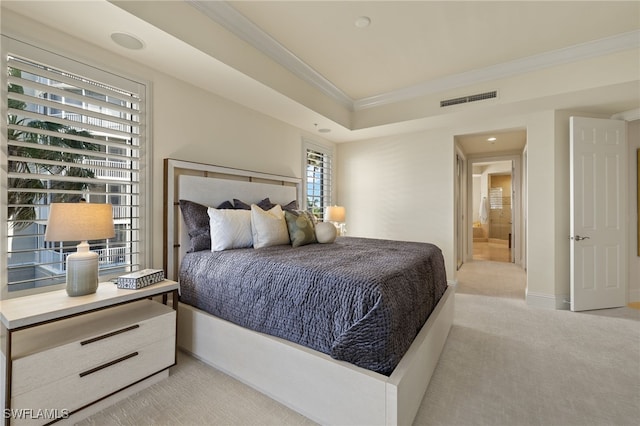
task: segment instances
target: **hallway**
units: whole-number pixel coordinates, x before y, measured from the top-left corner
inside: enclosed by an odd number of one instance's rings
[[[493,239],[488,242],[473,241],[473,260],[484,260],[500,262],[511,262],[511,250],[508,246],[508,241],[504,240],[497,240]]]
[[[462,294],[482,295],[502,298],[519,299],[524,301],[526,288],[526,272],[519,266],[512,263],[482,260],[476,260],[474,255],[474,260],[463,265],[458,272],[457,277],[458,284],[457,293]]]

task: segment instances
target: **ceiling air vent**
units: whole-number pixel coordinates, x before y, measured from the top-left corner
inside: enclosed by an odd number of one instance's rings
[[[489,92],[484,93],[467,96],[452,99],[444,100],[440,102],[440,106],[443,107],[461,104],[478,101],[495,98],[497,97],[497,91],[493,91]]]

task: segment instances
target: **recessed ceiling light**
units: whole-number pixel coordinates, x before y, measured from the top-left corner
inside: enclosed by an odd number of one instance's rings
[[[122,47],[133,50],[139,50],[143,48],[144,44],[142,40],[135,36],[130,34],[120,32],[116,32],[111,34],[111,39],[117,44]]]
[[[498,139],[495,137],[490,137],[486,140],[490,142],[494,142]]]
[[[361,16],[357,18],[356,19],[354,23],[356,27],[360,28],[364,28],[368,27],[371,23],[371,19],[369,17],[365,16]]]

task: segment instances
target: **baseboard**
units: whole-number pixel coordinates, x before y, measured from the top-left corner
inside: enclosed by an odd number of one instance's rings
[[[526,295],[526,302],[528,306],[541,309],[558,310],[566,310],[570,309],[570,295],[559,295],[539,293],[535,293],[527,290]]]
[[[527,290],[526,297],[526,302],[528,306],[541,309],[562,310],[570,310],[570,295],[557,295],[538,293],[534,293]],[[631,289],[629,292],[629,298],[627,303],[640,302],[640,289]]]

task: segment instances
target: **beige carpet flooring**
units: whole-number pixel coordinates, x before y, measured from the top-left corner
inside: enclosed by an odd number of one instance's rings
[[[464,265],[459,272],[454,325],[414,423],[418,425],[564,426],[605,425],[628,426],[640,424],[640,311],[628,307],[581,313],[532,309],[526,306],[524,298],[526,284],[524,272],[514,264],[483,261],[474,261]],[[304,425],[312,422],[231,378],[184,354],[180,354],[169,378],[122,401],[83,421],[80,425]]]

